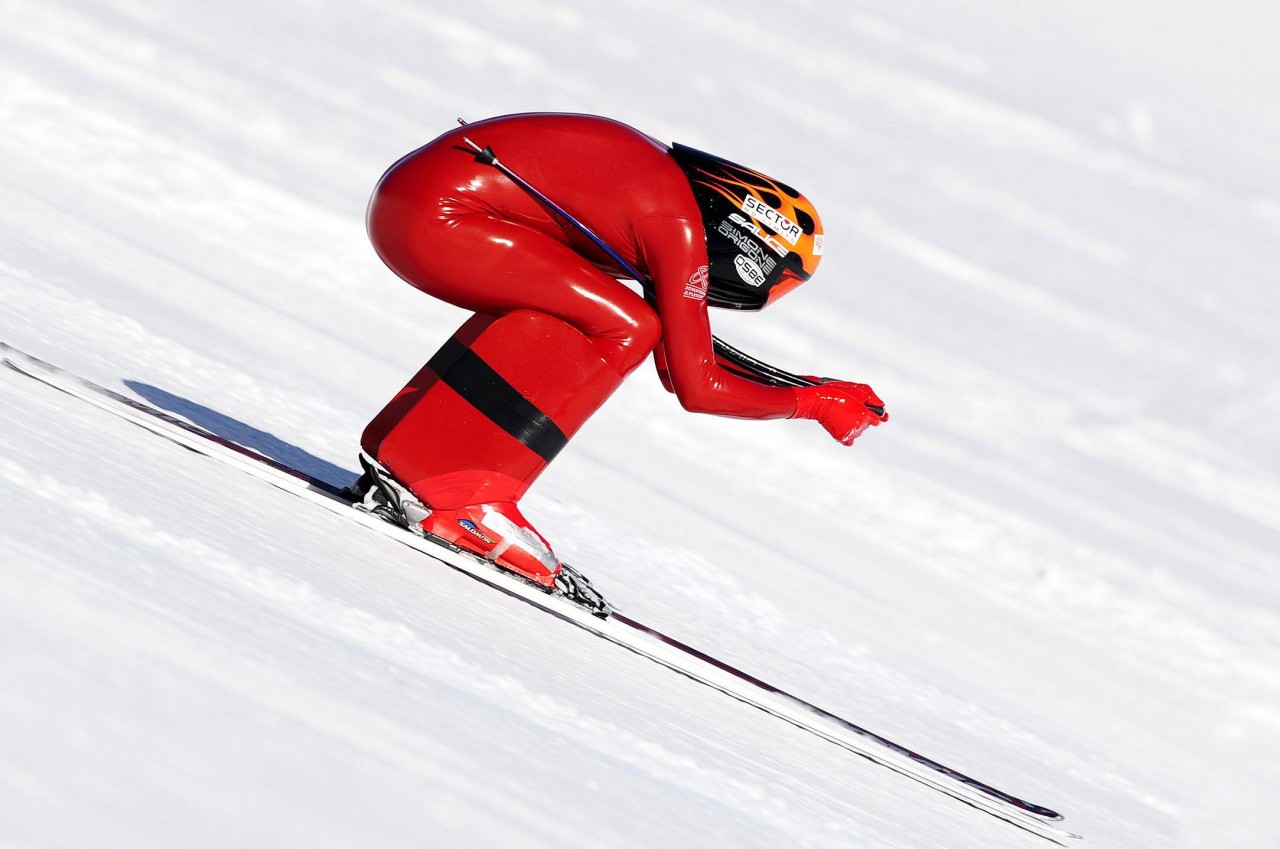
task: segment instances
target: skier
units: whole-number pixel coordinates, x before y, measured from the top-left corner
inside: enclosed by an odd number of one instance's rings
[[[368,425],[361,438],[364,475],[357,487],[370,509],[473,552],[546,588],[574,593],[571,577],[516,504],[571,437],[651,352],[663,385],[689,411],[752,419],[801,418],[816,420],[846,446],[867,428],[887,420],[882,401],[864,384],[787,375],[712,339],[707,306],[759,311],[809,278],[822,256],[824,238],[816,211],[800,193],[752,170],[678,144],[670,147],[626,125],[597,116],[524,113],[471,123],[443,135],[395,163],[379,181],[368,208],[367,231],[380,258],[406,283],[474,314]],[[642,283],[644,298],[618,280],[635,277]]]

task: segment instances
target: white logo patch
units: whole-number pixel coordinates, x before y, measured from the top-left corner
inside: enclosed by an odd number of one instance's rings
[[[817,233],[813,237],[813,247],[812,252],[814,256],[822,256],[824,251],[824,245],[825,239],[824,234]]]
[[[765,275],[759,264],[739,253],[734,260],[735,268],[740,277],[748,284],[754,287],[761,287],[766,281]]]
[[[684,292],[684,297],[693,300],[701,301],[706,299],[709,282],[709,270],[708,266],[704,265],[698,268],[690,278],[686,285]]]
[[[776,232],[794,246],[803,234],[801,226],[751,195],[746,195],[741,208],[753,218],[757,219]]]

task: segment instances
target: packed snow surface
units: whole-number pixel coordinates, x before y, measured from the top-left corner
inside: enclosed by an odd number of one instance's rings
[[[466,316],[399,283],[367,247],[361,218],[370,189],[389,163],[465,118],[544,110],[599,113],[759,168],[803,189],[822,210],[829,251],[814,282],[761,315],[713,315],[716,332],[768,362],[873,384],[893,418],[846,450],[810,422],[745,422],[686,414],[643,368],[576,439],[525,501],[532,521],[624,611],[919,751],[1059,811],[1096,847],[1275,846],[1272,812],[1280,747],[1280,117],[1280,12],[1254,3],[877,0],[851,3],[318,0],[227,2],[4,0],[0,49],[0,339],[339,484],[350,478],[360,428]],[[489,590],[358,526],[7,371],[0,395],[0,845],[24,847],[623,846],[1017,847],[1040,841]]]

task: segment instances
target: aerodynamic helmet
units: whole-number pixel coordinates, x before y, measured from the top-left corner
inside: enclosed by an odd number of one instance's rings
[[[821,222],[812,204],[794,189],[753,170],[721,158],[677,143],[669,151],[688,178],[701,213],[709,259],[709,282],[707,300],[710,305],[741,310],[760,310],[807,280],[817,268],[824,248]]]

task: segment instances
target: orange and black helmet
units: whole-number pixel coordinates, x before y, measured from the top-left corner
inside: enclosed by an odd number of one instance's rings
[[[689,180],[701,212],[709,259],[709,284],[707,300],[710,305],[741,310],[761,310],[811,277],[821,259],[824,238],[820,220],[811,203],[793,188],[740,165],[677,143],[670,152]]]

